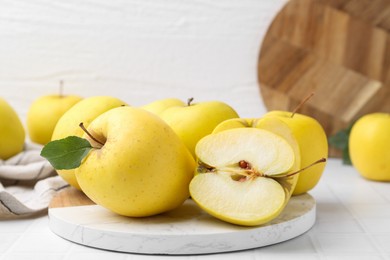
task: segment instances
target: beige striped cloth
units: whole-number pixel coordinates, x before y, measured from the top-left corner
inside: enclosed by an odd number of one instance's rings
[[[0,160],[0,218],[12,218],[29,217],[45,213],[52,198],[56,192],[68,186],[68,184],[60,177],[56,173],[48,161],[40,156],[42,146],[26,142],[24,151],[7,160]]]

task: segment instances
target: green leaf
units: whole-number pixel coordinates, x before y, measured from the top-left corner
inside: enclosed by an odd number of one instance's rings
[[[347,128],[342,130],[341,130],[334,135],[328,138],[328,140],[329,144],[337,149],[342,151],[342,156],[343,164],[351,165],[352,163],[349,154],[349,144],[348,146],[349,141],[349,137],[351,129],[352,129],[353,123]]]
[[[349,133],[347,130],[348,129],[344,129],[338,132],[334,135],[330,137],[329,138],[329,143],[336,148],[342,150],[346,149],[348,147]]]
[[[352,165],[352,162],[350,158],[349,151],[348,147],[341,152],[343,152],[342,155],[343,164],[350,165]]]
[[[54,168],[58,170],[69,169],[73,169],[78,168],[81,164],[81,162],[86,156],[92,147],[90,143],[85,139],[75,136],[70,136],[63,139],[52,141],[44,146],[41,152],[41,156],[47,159]]]

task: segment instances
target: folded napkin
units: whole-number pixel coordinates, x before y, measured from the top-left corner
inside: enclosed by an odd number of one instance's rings
[[[24,151],[7,160],[0,160],[0,218],[15,218],[35,215],[46,211],[49,204],[56,192],[68,186],[68,185],[62,178],[58,176],[53,168],[48,161],[40,156],[42,146],[26,142]]]

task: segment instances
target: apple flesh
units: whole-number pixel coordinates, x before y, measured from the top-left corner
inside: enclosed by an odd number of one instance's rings
[[[253,226],[262,224],[270,221],[278,216],[283,209],[285,201],[285,194],[283,189],[278,182],[270,178],[256,178],[250,181],[242,182],[236,181],[232,181],[231,177],[226,175],[210,174],[201,174],[194,178],[190,185],[191,194],[192,198],[200,207],[211,215],[221,220],[238,225]]]
[[[190,193],[193,200],[204,210],[210,214],[224,221],[239,225],[252,226],[266,223],[278,216],[287,203],[289,197],[279,179],[292,178],[283,176],[297,169],[295,149],[281,136],[264,129],[243,127],[230,129],[208,135],[200,140],[196,147],[196,154],[198,158],[198,165],[197,172],[190,184]]]
[[[216,133],[230,129],[237,128],[243,128],[247,127],[251,128],[268,130],[273,133],[278,135],[286,140],[290,144],[294,151],[295,156],[295,160],[294,165],[292,168],[293,171],[298,171],[301,166],[301,161],[298,143],[293,134],[289,126],[281,120],[277,118],[269,117],[262,118],[235,118],[226,120],[221,123],[214,129],[213,133]],[[295,189],[300,173],[287,177],[275,179],[285,188],[286,202],[287,203]]]

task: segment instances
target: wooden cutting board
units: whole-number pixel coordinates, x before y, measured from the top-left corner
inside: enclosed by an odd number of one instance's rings
[[[70,186],[60,191],[54,196],[49,205],[49,209],[54,208],[71,207],[78,206],[95,205],[95,203],[91,200],[81,191],[77,189]]]
[[[315,117],[323,126],[328,136],[348,126],[355,120],[365,114],[380,111],[390,113],[390,0],[291,0],[285,6],[275,17],[263,40],[258,61],[258,77],[261,93],[268,110],[282,109],[292,111],[302,99],[310,93],[315,92],[315,96],[298,112]],[[330,149],[330,156],[340,156],[338,152]]]
[[[296,237],[307,231],[314,225],[316,217],[316,203],[313,197],[308,194],[293,197],[284,210],[277,218],[265,225],[257,227],[245,227],[229,224],[212,217],[203,211],[190,199],[177,209],[157,216],[142,218],[131,218],[118,215],[95,204],[82,193],[74,188],[67,188],[58,193],[53,199],[49,207],[49,226],[54,233],[70,241],[83,245],[113,251],[132,253],[151,254],[181,255],[204,254],[235,251],[260,247],[279,243]]]

